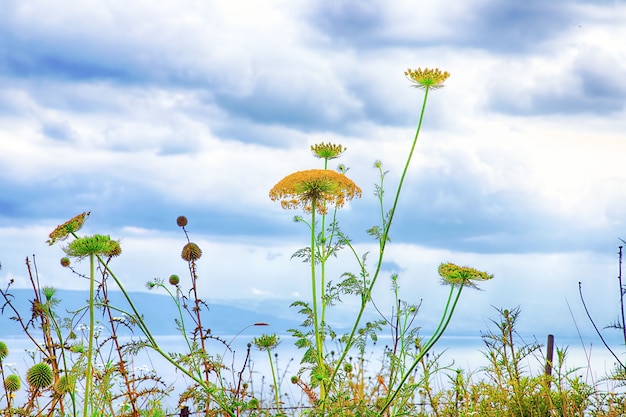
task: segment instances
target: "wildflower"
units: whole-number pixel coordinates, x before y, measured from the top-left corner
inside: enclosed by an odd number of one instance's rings
[[[333,205],[338,208],[342,207],[346,201],[361,196],[361,189],[351,180],[344,175],[331,170],[324,170],[314,169],[312,170],[298,171],[287,176],[280,181],[270,190],[269,195],[272,201],[280,200],[281,206],[285,209],[303,208],[305,212],[311,212],[314,203],[319,214],[326,214],[326,204]]]
[[[311,150],[314,156],[321,159],[329,160],[339,158],[343,152],[344,152],[348,149],[339,144],[333,144],[329,143],[322,143],[311,146]]]
[[[183,248],[181,255],[182,258],[187,261],[190,262],[194,261],[200,258],[202,254],[202,252],[198,245],[190,242],[186,244]]]
[[[63,249],[69,257],[83,258],[90,255],[98,255],[111,256],[112,253],[121,252],[121,248],[119,246],[119,242],[111,240],[109,235],[95,235],[76,239]]]
[[[56,289],[52,287],[44,287],[43,286],[42,291],[47,301],[51,301],[54,296],[56,292]]]
[[[32,366],[27,372],[27,379],[28,383],[32,388],[39,389],[45,388],[51,385],[53,381],[53,372],[51,368],[48,364],[44,363],[39,363]]]
[[[439,68],[431,69],[426,68],[424,69],[419,68],[415,70],[411,69],[407,69],[404,74],[414,85],[413,86],[417,88],[428,89],[435,89],[442,88],[444,82],[449,78],[450,74],[448,71],[443,72],[438,69]]]
[[[268,335],[265,334],[259,337],[255,337],[251,342],[260,350],[270,350],[276,347],[279,343],[279,338],[276,334]]]
[[[493,278],[493,274],[489,274],[486,272],[480,271],[467,266],[458,266],[452,263],[441,263],[438,269],[438,272],[445,284],[468,286],[475,288],[479,288],[471,281],[485,281]]]
[[[45,241],[51,246],[57,241],[61,241],[67,238],[69,235],[74,233],[81,229],[86,219],[90,214],[90,212],[83,212],[64,223],[56,227],[49,235],[50,240]]]

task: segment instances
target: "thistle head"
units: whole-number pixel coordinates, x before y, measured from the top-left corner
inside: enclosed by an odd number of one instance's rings
[[[51,385],[53,381],[53,372],[51,368],[48,364],[44,363],[40,363],[32,366],[27,372],[27,380],[29,385],[33,388],[38,389],[42,389],[47,387]]]
[[[183,217],[182,215],[177,217],[176,222],[179,227],[184,227],[188,224],[188,220],[184,215]]]
[[[11,374],[6,377],[4,382],[4,386],[7,392],[11,392],[10,393],[18,391],[21,387],[21,381],[18,375],[14,374]]]
[[[280,201],[283,209],[291,209],[302,208],[306,212],[311,212],[314,204],[318,213],[326,214],[326,205],[333,205],[338,208],[342,207],[345,202],[361,195],[362,191],[354,182],[344,175],[331,170],[312,169],[293,173],[287,176],[280,181],[270,190],[269,194],[271,201]]]
[[[168,280],[169,284],[173,286],[177,286],[179,284],[180,280],[179,276],[175,274],[171,274]]]
[[[348,149],[339,144],[333,144],[329,143],[322,143],[311,146],[311,150],[314,156],[321,159],[328,160],[339,158],[343,152],[344,152]]]
[[[0,342],[0,362],[1,362],[8,356],[9,352],[8,347],[5,342],[1,341]]]
[[[444,284],[464,286],[468,286],[474,288],[478,288],[474,281],[484,281],[492,279],[494,275],[466,266],[458,266],[452,263],[441,263],[438,269],[438,272],[441,277]]]
[[[425,69],[420,68],[416,69],[407,69],[404,73],[408,80],[413,83],[413,87],[425,89],[435,89],[442,88],[444,83],[449,77],[450,73],[446,71],[443,72],[437,68],[433,69],[423,68]]]
[[[188,262],[196,261],[202,256],[202,252],[198,245],[189,241],[183,248],[181,255],[182,258]]]
[[[51,246],[57,241],[61,241],[67,238],[71,234],[75,233],[81,229],[86,219],[90,214],[90,212],[83,212],[64,223],[56,227],[49,235],[49,240],[45,241]]]
[[[74,391],[75,385],[75,380],[73,377],[66,375],[62,375],[53,386],[55,393],[61,396]]]

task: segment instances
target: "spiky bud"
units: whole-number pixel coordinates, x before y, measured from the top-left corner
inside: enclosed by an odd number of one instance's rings
[[[74,391],[75,383],[74,379],[67,375],[62,375],[54,385],[54,391],[59,395],[63,395]]]
[[[53,372],[51,368],[48,364],[44,363],[40,363],[32,366],[27,372],[27,380],[29,385],[34,388],[38,389],[42,389],[47,387],[51,385],[53,381]]]
[[[8,348],[5,342],[1,341],[0,342],[0,362],[1,362],[8,356],[9,352]]]
[[[183,248],[181,255],[182,258],[187,261],[190,262],[197,260],[201,257],[202,253],[201,249],[199,248],[197,244],[191,242],[186,244]]]
[[[15,374],[11,374],[6,377],[4,383],[5,388],[7,392],[14,392],[18,391],[21,387],[21,382],[19,376]]]
[[[169,281],[168,279],[170,285],[175,286],[179,284],[180,280],[179,276],[174,274],[172,274],[171,276],[170,274]]]

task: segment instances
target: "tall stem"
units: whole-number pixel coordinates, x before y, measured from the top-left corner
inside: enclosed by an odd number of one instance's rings
[[[86,373],[85,394],[83,408],[83,417],[88,417],[89,413],[89,407],[91,392],[93,384],[93,363],[92,365],[93,353],[94,330],[95,324],[94,299],[95,267],[95,256],[92,252],[89,256],[90,260],[90,277],[89,300],[89,334],[87,356],[87,368]]]
[[[354,342],[354,338],[363,315],[370,296],[381,270],[383,261],[385,248],[388,240],[390,228],[394,217],[403,185],[416,145],[421,129],[429,91],[429,87],[426,87],[417,127],[408,157],[395,194],[393,205],[389,213],[388,220],[383,220],[384,227],[382,235],[379,242],[380,248],[375,272],[369,285],[362,296],[361,305],[355,321],[338,362],[336,363],[334,371],[331,377],[331,385],[338,372],[340,367],[348,353]]]

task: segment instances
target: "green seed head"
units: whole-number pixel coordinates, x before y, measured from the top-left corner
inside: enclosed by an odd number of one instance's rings
[[[173,274],[169,277],[169,281],[168,279],[170,285],[175,286],[179,284],[180,280],[179,276],[174,274]]]
[[[11,392],[15,392],[19,390],[21,386],[21,382],[19,376],[15,374],[11,374],[6,377],[4,384],[6,391]]]
[[[70,258],[68,257],[65,257],[61,258],[60,262],[63,267],[69,267],[71,263]]]
[[[8,348],[5,342],[1,341],[0,342],[0,362],[1,362],[8,356],[9,352]]]
[[[75,382],[73,378],[67,375],[62,375],[54,385],[54,390],[57,394],[62,395],[69,393],[74,391]]]
[[[34,388],[38,389],[42,389],[47,387],[51,385],[53,381],[53,372],[51,368],[48,364],[44,363],[40,363],[31,367],[27,372],[27,380],[29,385]]]

